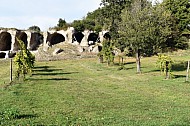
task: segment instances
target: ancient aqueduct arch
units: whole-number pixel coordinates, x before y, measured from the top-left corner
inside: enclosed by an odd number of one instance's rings
[[[43,47],[46,52],[46,47],[51,46],[58,43],[64,42],[76,44],[81,46],[82,47],[88,47],[92,45],[95,45],[96,42],[102,42],[105,37],[106,39],[109,37],[110,37],[107,31],[103,31],[98,34],[94,32],[86,30],[82,32],[75,32],[74,28],[71,27],[66,30],[67,31],[62,30],[58,31],[47,31],[42,34],[35,32],[28,31],[22,30],[15,30],[17,29],[9,30],[1,30],[0,33],[0,58],[5,58],[12,57],[10,52],[15,52],[19,50],[19,44],[16,38],[17,38],[23,41],[27,47],[28,49],[33,51],[38,49],[39,45],[43,44]]]

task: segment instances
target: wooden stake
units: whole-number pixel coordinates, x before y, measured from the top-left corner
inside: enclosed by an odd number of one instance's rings
[[[10,58],[10,82],[12,82],[12,58]]]
[[[189,77],[189,73],[190,61],[188,61],[187,70],[186,78],[186,82],[187,82]]]

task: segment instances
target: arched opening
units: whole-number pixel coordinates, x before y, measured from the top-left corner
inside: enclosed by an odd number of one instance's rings
[[[102,50],[102,46],[98,46],[98,51],[100,52]]]
[[[85,35],[81,32],[77,32],[73,34],[73,41],[77,41],[77,42],[81,43],[82,40],[84,36]]]
[[[27,34],[26,33],[21,31],[17,31],[14,45],[14,49],[12,50],[17,51],[19,50],[19,41],[18,43],[17,38],[20,40],[22,40],[26,46],[26,48],[28,43],[27,42]]]
[[[87,40],[89,45],[93,45],[100,40],[98,38],[100,37],[95,33],[90,33]]]
[[[32,33],[31,35],[30,46],[30,50],[37,50],[40,44],[42,44],[43,40],[43,35],[42,35],[39,33]]]
[[[61,42],[64,42],[65,41],[65,37],[61,34],[57,33],[52,33],[54,34],[49,34],[47,38],[47,43],[49,41],[51,45],[57,44]]]
[[[7,53],[0,53],[0,58],[5,58],[6,54]]]
[[[106,32],[103,37],[107,40],[110,40],[111,38],[110,34],[108,33],[110,32]]]
[[[0,51],[6,51],[11,50],[11,42],[12,44],[11,39],[11,34],[7,32],[2,32],[0,35]]]

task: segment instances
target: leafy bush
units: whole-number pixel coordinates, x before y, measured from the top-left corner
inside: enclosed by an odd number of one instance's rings
[[[19,78],[22,73],[23,77],[24,78],[25,78],[25,74],[31,73],[32,71],[33,66],[34,68],[35,57],[26,47],[26,46],[23,41],[22,41],[17,38],[17,40],[19,43],[20,47],[20,51],[18,51],[14,58],[14,62],[16,65],[16,78],[20,79]]]
[[[162,74],[164,71],[166,78],[166,79],[170,79],[169,78],[171,74],[172,66],[173,61],[172,61],[171,57],[163,54],[159,54],[158,56],[158,60],[157,63],[159,66],[159,68]]]
[[[111,65],[109,64],[114,62],[113,46],[113,45],[112,41],[108,40],[104,40],[102,44],[103,44],[101,52],[103,54],[103,58],[104,57],[108,64],[109,65]]]

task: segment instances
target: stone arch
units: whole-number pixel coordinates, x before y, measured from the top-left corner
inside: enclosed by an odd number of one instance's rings
[[[17,38],[20,40],[22,40],[26,46],[26,48],[28,43],[27,40],[27,34],[26,33],[21,31],[17,31],[15,38],[14,49],[12,50],[17,51],[19,50],[19,41],[18,43]]]
[[[30,48],[28,49],[33,50],[38,50],[36,49],[40,46],[39,45],[43,43],[43,35],[42,35],[39,33],[31,33],[30,46]]]
[[[65,37],[61,34],[57,33],[52,33],[54,34],[49,34],[47,38],[47,43],[49,41],[51,45],[57,44],[61,42],[64,42],[65,41]]]
[[[5,58],[6,54],[7,53],[1,52],[0,54],[0,58]]]
[[[11,50],[11,42],[12,44],[11,39],[11,34],[7,32],[1,32],[0,35],[0,51],[6,51]]]
[[[111,34],[110,36],[109,32],[106,32],[103,36],[106,40],[110,40],[111,38]]]
[[[85,35],[81,32],[77,32],[73,34],[73,41],[77,41],[77,42],[81,43],[82,40],[84,36]]]
[[[98,46],[98,51],[100,52],[102,50],[102,46]]]
[[[88,41],[88,45],[94,45],[98,40],[99,42],[98,38],[99,38],[98,34],[94,33],[90,33],[87,40]]]

